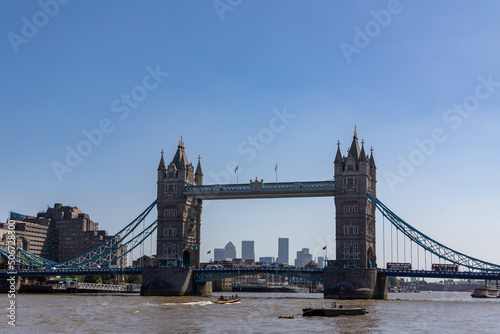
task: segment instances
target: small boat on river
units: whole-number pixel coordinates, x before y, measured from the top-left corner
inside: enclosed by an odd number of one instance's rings
[[[487,288],[475,288],[471,294],[472,297],[475,298],[495,298],[499,297],[499,292],[497,289]]]
[[[332,303],[331,307],[307,307],[303,309],[303,316],[324,316],[329,317],[345,315],[363,315],[367,313],[365,308],[358,306],[345,305],[341,304]]]
[[[211,302],[217,304],[221,304],[234,303],[240,301],[241,297],[240,299],[237,295],[235,296],[228,297],[222,296],[218,297],[217,299],[211,298]]]

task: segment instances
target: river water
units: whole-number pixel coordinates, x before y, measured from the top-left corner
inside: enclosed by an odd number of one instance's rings
[[[346,316],[333,318],[301,316],[301,309],[307,306],[319,306],[332,302],[322,299],[323,294],[293,293],[241,293],[242,300],[234,304],[211,304],[209,298],[195,297],[142,297],[136,294],[66,294],[52,295],[18,294],[16,298],[16,327],[8,326],[7,308],[10,299],[6,295],[0,296],[0,304],[5,305],[0,333],[207,333],[384,333],[412,333],[416,332],[433,333],[500,333],[500,299],[473,299],[468,292],[422,292],[389,294],[389,300],[367,300],[345,301],[347,304],[365,306],[370,313],[359,316]],[[278,319],[283,314],[294,315],[295,319]]]

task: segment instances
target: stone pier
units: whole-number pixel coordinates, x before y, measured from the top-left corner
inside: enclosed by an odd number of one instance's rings
[[[159,268],[151,267],[151,268],[143,268],[141,294],[143,296],[184,296],[188,295],[209,296],[212,294],[212,282],[198,283],[194,283],[192,268]]]

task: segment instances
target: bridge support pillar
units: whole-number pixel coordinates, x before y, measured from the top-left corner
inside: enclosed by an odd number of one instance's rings
[[[373,268],[367,269],[355,268],[324,268],[324,299],[369,299],[376,298],[375,290],[377,279],[377,269]]]
[[[0,293],[11,293],[14,291],[19,291],[21,284],[21,277],[16,275],[14,279],[11,278],[15,276],[7,276],[5,277],[1,277],[0,280]]]
[[[386,276],[377,275],[376,284],[374,290],[373,299],[387,299],[388,297],[388,277]]]
[[[180,296],[189,295],[210,296],[212,293],[212,287],[211,282],[201,283],[194,283],[192,269],[188,268],[151,268],[143,268],[141,294],[143,296]]]

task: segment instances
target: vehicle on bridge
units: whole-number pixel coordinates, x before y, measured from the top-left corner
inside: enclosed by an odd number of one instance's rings
[[[387,269],[408,270],[411,270],[411,263],[404,263],[388,262],[387,265]]]
[[[451,271],[458,272],[458,265],[456,264],[432,264],[432,270],[441,271]]]

